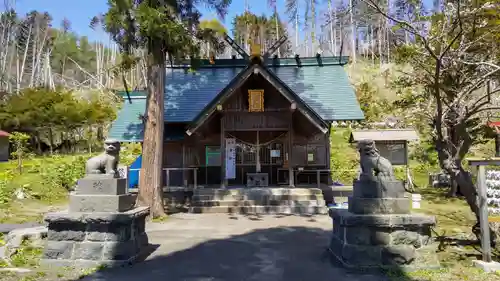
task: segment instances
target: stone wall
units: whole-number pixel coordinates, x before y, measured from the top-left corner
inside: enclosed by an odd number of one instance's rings
[[[333,223],[333,231],[329,249],[334,256],[345,266],[356,269],[378,267],[417,267],[422,266],[424,254],[428,252],[429,247],[425,247],[431,243],[431,228],[436,224],[435,217],[421,214],[411,213],[411,201],[405,195],[404,185],[401,181],[386,179],[363,177],[359,180],[354,182],[353,194],[349,199],[348,209],[333,209],[329,210]],[[436,259],[431,265],[425,264],[424,268],[432,267],[438,264]]]
[[[149,212],[149,208],[138,208],[122,213],[105,215],[101,214],[88,214],[76,213],[56,214],[46,217],[46,220],[49,224],[48,228],[47,243],[44,252],[43,257],[45,264],[61,266],[74,266],[76,260],[80,263],[84,263],[84,267],[103,264],[108,265],[116,265],[125,264],[133,261],[144,247],[148,245],[148,240],[145,230],[145,220]]]
[[[434,218],[429,216],[409,215],[365,216],[349,216],[348,210],[333,210],[329,213],[335,225],[330,245],[332,251],[336,253],[341,253],[341,259],[354,264],[368,266],[391,265],[396,261],[400,264],[406,264],[417,258],[417,250],[431,243],[431,226],[435,224]]]

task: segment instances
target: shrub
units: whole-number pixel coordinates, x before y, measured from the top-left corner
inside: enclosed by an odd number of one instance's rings
[[[85,164],[88,158],[82,155],[78,155],[80,156],[75,156],[68,160],[59,156],[52,156],[53,160],[53,164],[45,168],[42,173],[42,177],[44,184],[54,188],[63,188],[68,191],[73,189],[78,179],[84,176]]]
[[[0,206],[2,206],[7,204],[11,202],[12,198],[13,191],[13,186],[9,184],[13,177],[13,175],[12,171],[6,171],[1,173],[0,174]]]

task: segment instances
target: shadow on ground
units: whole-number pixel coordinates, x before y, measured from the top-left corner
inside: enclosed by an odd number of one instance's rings
[[[354,272],[340,267],[331,257],[326,249],[332,232],[320,228],[298,227],[274,227],[265,229],[258,229],[241,235],[237,235],[222,239],[203,240],[203,235],[196,237],[184,237],[182,233],[165,231],[150,233],[150,239],[153,244],[160,242],[160,247],[150,256],[146,260],[127,267],[105,269],[78,280],[93,281],[130,281],[134,280],[155,281],[237,281],[242,280],[271,281],[306,281],[310,280],[319,281],[368,281],[391,280],[387,275],[380,272]],[[400,276],[396,280],[414,280]]]

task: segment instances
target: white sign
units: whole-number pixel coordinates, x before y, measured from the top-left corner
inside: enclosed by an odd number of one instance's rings
[[[225,141],[226,141],[225,146],[225,173],[226,179],[232,179],[236,178],[236,139],[232,138],[226,138]]]
[[[312,153],[308,153],[308,162],[314,162],[314,154]]]
[[[270,156],[273,158],[279,158],[280,156],[280,150],[271,150],[270,152]]]
[[[117,171],[119,174],[120,178],[122,178],[126,179],[126,185],[128,189],[128,179],[129,167],[124,165],[118,165],[117,170]]]
[[[119,174],[120,178],[124,178],[127,179],[128,177],[128,166],[123,165],[119,165],[117,169],[117,170]]]

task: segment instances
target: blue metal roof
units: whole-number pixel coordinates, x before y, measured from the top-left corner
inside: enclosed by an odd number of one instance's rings
[[[270,70],[285,84],[293,91],[311,108],[326,121],[363,120],[364,116],[356,97],[355,92],[343,67],[339,65],[331,65],[333,66],[311,67],[313,66],[297,67],[269,67]]]
[[[165,99],[165,122],[189,122],[193,120],[199,112],[201,112],[209,102],[213,99],[225,88],[227,84],[239,74],[242,68],[201,68],[193,72],[189,72],[185,69],[177,68],[170,68],[166,70],[166,78],[165,82],[166,86]]]
[[[358,104],[353,87],[350,83],[344,68],[332,59],[324,58],[322,63],[315,59],[308,58],[303,60],[298,68],[292,59],[280,60],[279,64],[268,64],[268,69],[294,92],[313,110],[326,121],[359,120],[364,119],[364,115]],[[240,73],[243,67],[226,67],[222,66],[205,66],[193,71],[180,67],[171,67],[166,69],[165,118],[166,123],[189,123]],[[139,114],[144,114],[146,105],[145,94],[133,92],[132,104],[126,98],[123,107],[118,114],[118,118],[113,123],[109,135],[113,138],[123,141],[142,141],[142,124],[139,118]]]

